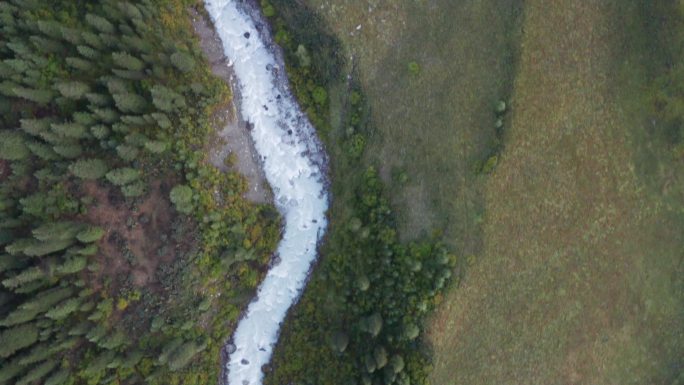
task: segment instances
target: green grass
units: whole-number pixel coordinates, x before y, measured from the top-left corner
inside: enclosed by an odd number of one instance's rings
[[[481,187],[483,179],[473,172],[475,164],[485,161],[498,143],[494,127],[496,118],[493,112],[496,101],[509,95],[514,66],[515,26],[519,17],[519,1],[493,0],[454,3],[450,1],[422,2],[408,1],[378,2],[360,1],[335,2],[324,0],[309,0],[309,4],[316,9],[343,43],[347,57],[352,57],[356,72],[369,99],[374,130],[369,141],[366,162],[378,165],[398,214],[401,239],[414,239],[441,233],[450,246],[460,254],[472,254],[481,246],[478,221],[482,213]]]
[[[656,35],[651,29],[653,10],[632,2],[589,3],[579,2],[552,3],[528,1],[526,5],[520,65],[513,94],[513,115],[501,161],[487,183],[483,254],[464,279],[462,287],[449,293],[433,320],[431,338],[435,351],[433,384],[469,383],[620,384],[673,384],[681,374],[684,336],[684,283],[681,278],[684,237],[684,220],[681,196],[683,190],[681,161],[676,161],[646,102],[655,65],[665,55],[657,50]]]

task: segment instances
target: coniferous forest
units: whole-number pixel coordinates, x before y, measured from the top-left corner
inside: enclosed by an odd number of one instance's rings
[[[133,3],[111,0],[97,2],[66,0],[57,1],[15,0],[0,2],[0,249],[0,383],[33,384],[205,384],[219,381],[220,350],[233,329],[241,307],[251,298],[279,236],[279,216],[270,205],[253,205],[242,198],[246,182],[235,172],[222,173],[208,163],[205,154],[213,129],[210,122],[215,111],[231,99],[226,84],[211,75],[192,34],[186,7],[196,3],[147,0]]]

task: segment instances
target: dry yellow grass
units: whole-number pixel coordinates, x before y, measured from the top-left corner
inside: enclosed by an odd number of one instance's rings
[[[630,131],[640,123],[628,120],[622,110],[619,86],[615,88],[614,60],[624,41],[617,23],[620,3],[576,0],[529,0],[525,2],[525,16],[519,71],[515,81],[512,120],[499,166],[487,182],[483,256],[469,270],[460,288],[450,291],[433,319],[428,336],[435,349],[433,385],[468,384],[669,384],[681,369],[684,335],[682,283],[682,257],[683,235],[680,207],[673,210],[662,204],[660,194],[644,187],[635,173]]]

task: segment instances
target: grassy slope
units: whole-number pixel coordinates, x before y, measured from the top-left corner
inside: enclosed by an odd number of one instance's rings
[[[443,230],[447,242],[462,254],[471,254],[480,248],[478,219],[482,209],[481,189],[483,178],[476,177],[472,170],[475,163],[485,158],[495,143],[493,107],[496,100],[508,94],[512,67],[511,30],[517,15],[517,0],[494,0],[457,2],[442,0],[428,2],[402,1],[382,2],[363,0],[332,1],[328,0],[307,0],[323,16],[331,29],[342,41],[349,57],[353,57],[365,91],[368,95],[374,125],[377,129],[370,141],[368,151],[370,163],[378,164],[399,215],[402,239],[413,239]],[[409,181],[404,183],[392,177],[393,172],[406,172]],[[421,69],[417,76],[409,72],[408,63],[416,61]]]
[[[636,48],[639,42],[626,35],[622,18],[634,17],[639,10],[624,3],[527,0],[520,65],[515,84],[512,121],[501,163],[486,186],[485,255],[468,273],[461,288],[451,292],[435,318],[430,337],[436,350],[433,384],[471,383],[588,384],[671,383],[681,368],[684,340],[682,265],[683,219],[681,209],[681,166],[664,157],[644,155],[661,148],[648,143],[644,122],[649,122],[634,95],[642,90],[639,78],[622,78],[621,74],[641,76]],[[644,170],[660,171],[643,178]]]

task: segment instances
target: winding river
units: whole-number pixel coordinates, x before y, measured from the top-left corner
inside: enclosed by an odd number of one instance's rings
[[[248,3],[237,0],[206,0],[205,4],[220,38],[226,56],[231,63],[237,79],[236,95],[243,119],[249,122],[255,147],[262,161],[266,178],[274,192],[275,205],[284,217],[284,231],[277,249],[277,257],[258,290],[256,298],[250,303],[233,336],[231,349],[227,365],[227,380],[229,385],[259,385],[263,379],[261,367],[269,362],[278,336],[279,329],[289,307],[295,302],[302,290],[312,263],[316,258],[317,244],[324,232],[327,224],[325,213],[328,207],[325,170],[326,156],[311,124],[303,113],[289,90],[281,52],[273,43],[257,11]]]

